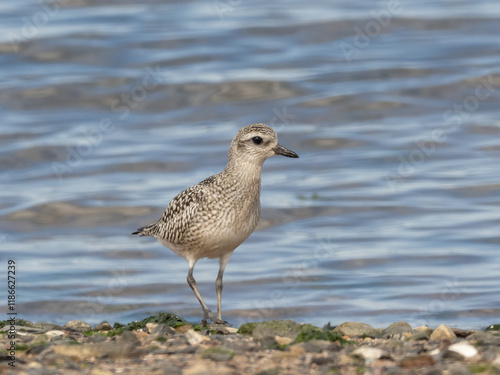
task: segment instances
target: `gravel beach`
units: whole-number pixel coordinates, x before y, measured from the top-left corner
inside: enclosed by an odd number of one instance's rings
[[[375,328],[367,324],[356,322],[346,322],[335,327],[328,325],[322,328],[287,320],[247,323],[238,328],[219,326],[199,327],[173,314],[162,313],[127,325],[102,323],[94,328],[81,321],[71,321],[61,327],[51,323],[33,323],[21,320],[12,325],[7,321],[2,321],[0,374],[33,375],[79,374],[102,375],[120,374],[189,375],[256,374],[263,375],[286,374],[422,374],[431,375],[500,374],[500,338],[499,325],[492,324],[483,330],[463,330],[441,325],[437,327],[412,327],[404,322],[396,322],[384,328]]]

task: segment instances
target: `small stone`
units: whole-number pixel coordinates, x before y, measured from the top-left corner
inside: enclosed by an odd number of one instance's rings
[[[131,331],[137,338],[141,342],[146,339],[149,335],[147,332],[143,331]]]
[[[270,344],[274,343],[275,336],[288,337],[294,340],[298,335],[301,331],[301,326],[297,323],[291,320],[273,320],[259,324],[253,329],[252,336],[255,340],[265,344]]]
[[[447,349],[443,351],[442,358],[445,359],[455,361],[463,361],[465,357],[461,355],[461,354],[454,351],[451,351]]]
[[[436,362],[432,356],[425,354],[421,355],[419,355],[407,357],[400,361],[399,365],[403,368],[413,368],[431,366],[435,365]]]
[[[277,344],[283,346],[291,344],[291,343],[295,340],[289,337],[284,337],[276,335],[275,338],[274,338]]]
[[[176,332],[173,328],[165,324],[161,324],[160,322],[151,332],[151,334],[157,334],[160,336],[164,336],[169,337],[173,336]]]
[[[93,369],[90,374],[93,375],[113,375],[113,373],[109,371],[101,369]]]
[[[414,341],[427,340],[429,340],[429,335],[427,332],[421,331],[416,331],[411,335],[410,339]]]
[[[65,332],[60,330],[51,330],[49,331],[48,331],[44,334],[50,339],[52,339],[64,336]]]
[[[379,348],[366,346],[361,346],[353,351],[350,355],[362,358],[366,360],[374,360],[382,358],[390,358],[389,354],[385,351]]]
[[[217,326],[214,330],[214,334],[224,335],[228,335],[229,334],[229,330],[228,332],[227,327],[219,326]]]
[[[500,353],[499,356],[498,354],[494,360],[493,360],[492,364],[498,367],[500,367]]]
[[[427,334],[429,337],[432,334],[433,330],[432,328],[426,325],[422,325],[415,328],[414,331],[419,332],[423,332]]]
[[[47,335],[43,334],[39,335],[37,335],[31,340],[30,345],[36,346],[39,345],[45,345],[50,339]]]
[[[91,329],[92,329],[90,325],[84,322],[77,320],[74,320],[70,321],[63,326],[63,328],[80,332],[87,331],[91,331]]]
[[[206,364],[202,363],[196,363],[192,365],[183,370],[182,373],[184,375],[211,375],[211,371],[207,368]]]
[[[146,328],[145,332],[150,333],[158,326],[158,323],[149,322],[151,323],[147,323],[145,327]]]
[[[311,341],[300,343],[296,346],[300,346],[308,353],[322,353],[324,349],[319,345],[317,345],[317,342],[322,340],[309,340]]]
[[[184,334],[189,331],[192,327],[191,325],[187,324],[174,328],[175,332],[180,333],[184,333]]]
[[[112,330],[112,327],[107,321],[103,321],[95,327],[95,330],[98,331],[107,331]]]
[[[448,348],[449,351],[453,351],[458,353],[464,357],[465,358],[471,358],[477,355],[478,353],[477,349],[468,343],[463,341],[450,345]]]
[[[399,321],[399,322],[392,323],[391,325],[386,328],[383,332],[383,337],[389,338],[396,337],[402,337],[404,333],[409,333],[413,332],[411,327],[408,323],[403,321]]]
[[[451,342],[455,341],[457,338],[455,334],[449,326],[442,324],[436,328],[432,333],[430,337],[431,342],[432,341],[437,341],[448,340]]]
[[[238,332],[238,328],[230,327],[225,327],[227,331],[231,334],[236,334]]]
[[[208,359],[210,359],[218,362],[227,361],[233,358],[235,354],[233,351],[216,347],[214,348],[210,348],[206,350],[203,354],[203,358]]]
[[[288,349],[292,357],[298,357],[305,354],[306,352],[306,351],[302,345],[298,344],[299,345],[294,345],[292,346]]]
[[[195,346],[200,344],[204,342],[210,341],[210,338],[201,334],[200,333],[193,330],[189,330],[185,335],[188,342],[191,346]]]
[[[452,365],[451,363],[447,369],[447,374],[458,375],[472,375],[471,371],[469,369],[465,364],[461,363],[453,363]]]
[[[338,359],[338,354],[336,353],[327,353],[326,355],[316,356],[312,357],[310,361],[311,364],[314,364],[319,366],[328,365],[328,364],[333,365],[337,365]]]
[[[500,336],[496,336],[489,332],[477,331],[466,338],[469,340],[473,343],[477,343],[480,345],[485,345],[500,346]]]
[[[212,337],[221,343],[223,348],[229,349],[233,351],[238,354],[246,354],[249,352],[256,351],[260,346],[258,343],[254,342],[252,338],[238,335],[237,336],[233,335],[225,335],[227,336]]]
[[[334,328],[333,332],[337,333],[343,336],[360,336],[366,334],[375,330],[373,327],[367,324],[358,322],[345,322]]]
[[[465,330],[456,328],[452,328],[453,331],[457,337],[464,338],[474,333],[476,331],[472,330]]]
[[[41,363],[37,361],[32,361],[27,364],[27,368],[35,368],[40,369],[38,368],[43,368],[43,367],[42,363]]]

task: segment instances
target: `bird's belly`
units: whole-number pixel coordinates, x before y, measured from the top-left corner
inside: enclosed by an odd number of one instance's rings
[[[159,238],[158,239],[162,244],[170,249],[179,256],[183,257],[189,261],[189,259],[197,260],[203,258],[218,258],[232,252],[248,238],[255,228],[256,224],[250,222],[242,228],[206,226],[201,226],[198,228],[192,228],[191,235],[182,242],[177,244],[171,243]]]
[[[200,238],[199,244],[196,248],[195,252],[198,253],[200,258],[218,258],[224,255],[232,252],[247,239],[249,235],[253,232],[253,228],[249,228],[244,231],[235,232],[232,228],[227,228],[224,230],[211,230],[205,229],[203,234]]]

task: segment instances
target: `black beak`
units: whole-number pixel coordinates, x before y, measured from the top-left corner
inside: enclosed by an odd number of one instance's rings
[[[299,156],[294,152],[278,144],[273,150],[274,150],[275,154],[293,158],[299,158]]]

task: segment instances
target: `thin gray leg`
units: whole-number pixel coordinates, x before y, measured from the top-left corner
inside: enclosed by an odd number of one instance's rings
[[[211,311],[205,303],[198,290],[196,282],[193,275],[193,271],[195,262],[189,262],[189,269],[187,279],[188,285],[190,286],[198,300],[203,310],[203,317],[200,323],[202,325],[207,325],[207,319],[211,319],[214,323],[223,324],[224,322],[219,319],[216,319]]]
[[[217,315],[218,319],[222,322],[227,323],[227,322],[222,321],[222,306],[221,302],[222,300],[223,280],[223,276],[225,269],[230,257],[231,257],[231,253],[229,254],[224,256],[220,258],[219,259],[219,263],[220,265],[218,275],[215,283],[216,287],[217,301]]]

